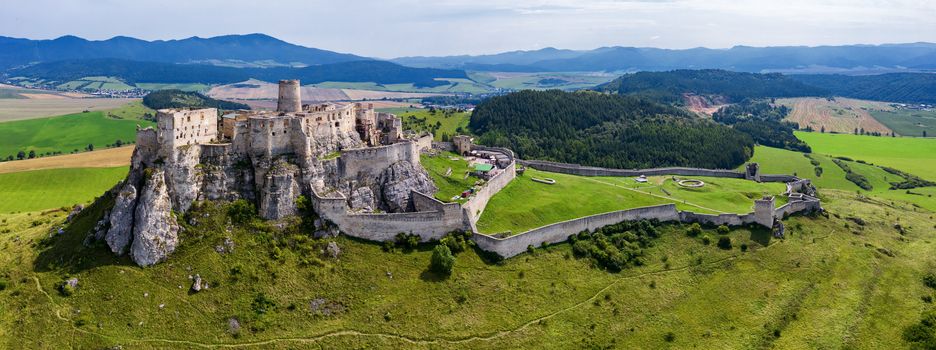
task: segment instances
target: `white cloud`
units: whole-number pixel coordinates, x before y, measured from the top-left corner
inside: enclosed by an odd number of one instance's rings
[[[95,39],[124,35],[150,39],[166,39],[239,33],[266,33],[294,43],[326,49],[380,57],[408,55],[475,54],[549,46],[578,49],[615,45],[679,48],[704,46],[711,47],[866,43],[936,41],[936,4],[926,0],[769,0],[746,1],[726,0],[450,0],[443,1],[409,0],[358,1],[294,0],[251,1],[239,0],[176,0],[148,1],[98,0],[4,0],[4,11],[0,12],[0,35],[35,38],[50,38],[70,34]]]

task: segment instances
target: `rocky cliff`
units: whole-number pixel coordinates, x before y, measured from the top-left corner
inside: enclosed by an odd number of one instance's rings
[[[357,212],[398,212],[413,211],[412,191],[433,194],[437,190],[425,170],[416,161],[402,160],[368,164],[365,171],[342,173],[336,159],[324,160],[324,155],[350,147],[359,147],[363,144],[355,133],[325,138],[307,138],[293,145],[297,152],[273,155],[269,152],[238,151],[236,145],[224,144],[186,145],[169,149],[159,146],[154,129],[139,130],[136,149],[133,153],[129,175],[116,189],[114,206],[99,223],[93,237],[104,241],[116,255],[128,254],[138,265],[147,266],[165,260],[181,242],[176,216],[187,212],[194,201],[247,199],[255,204],[261,217],[273,220],[296,214],[295,199],[301,195],[310,196],[313,187],[322,192],[341,192],[348,200],[348,207]],[[412,147],[408,143],[399,147]]]

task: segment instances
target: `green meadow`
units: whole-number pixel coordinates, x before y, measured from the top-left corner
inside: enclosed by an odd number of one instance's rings
[[[230,225],[224,208],[211,205],[197,211],[199,222],[182,233],[182,244],[167,262],[143,269],[113,255],[103,244],[82,245],[105,205],[94,205],[60,236],[47,233],[60,225],[66,212],[0,215],[0,281],[0,347],[12,349],[59,348],[142,348],[179,349],[229,347],[282,349],[371,348],[495,349],[516,348],[698,348],[705,349],[904,348],[903,329],[920,321],[921,311],[934,308],[922,299],[935,295],[921,280],[936,264],[936,233],[931,213],[921,213],[910,207],[885,205],[857,200],[854,194],[831,190],[824,205],[832,215],[788,218],[786,240],[773,239],[766,230],[739,228],[726,234],[734,246],[725,250],[686,235],[686,226],[671,224],[659,226],[660,237],[643,251],[643,264],[610,274],[573,254],[570,244],[557,244],[496,263],[470,249],[457,255],[452,276],[439,276],[428,270],[432,245],[388,252],[379,245],[341,237],[329,239],[342,249],[338,260],[315,253],[326,240],[312,240],[291,225],[281,231],[271,224]],[[197,293],[189,292],[193,274],[199,274],[211,287]],[[68,296],[58,287],[67,278],[78,278],[78,288]],[[229,238],[234,251],[219,254],[214,247]],[[844,218],[844,214],[865,219],[861,227]],[[902,235],[892,227],[896,220],[908,227]],[[722,237],[712,229],[699,236]]]
[[[427,171],[438,189],[434,197],[445,202],[451,202],[453,197],[472,187],[480,179],[470,174],[471,170],[468,165],[468,162],[453,152],[446,152],[433,156],[422,154],[420,161],[422,165]],[[445,176],[449,169],[451,169],[451,174]],[[464,200],[459,200],[459,202],[464,202]]]
[[[896,109],[894,110],[871,110],[870,113],[874,118],[901,136],[920,137],[925,130],[930,137],[936,137],[936,111],[920,111],[904,109]]]
[[[691,177],[706,182],[702,188],[685,188],[677,185],[667,176],[649,177],[649,184],[639,184],[631,177],[587,177],[546,172],[528,168],[524,174],[518,177],[491,199],[477,224],[479,231],[486,233],[500,233],[508,231],[515,234],[546,225],[590,215],[638,207],[675,203],[678,209],[708,214],[727,213],[747,213],[753,211],[753,200],[766,195],[777,195],[785,191],[785,185],[778,183],[757,183],[740,179],[733,179],[702,177]],[[551,185],[533,181],[533,177],[555,179],[556,183]]]
[[[392,113],[398,115],[402,120],[404,125],[404,129],[419,131],[432,131],[429,129],[438,123],[441,126],[433,134],[435,141],[442,141],[442,133],[452,136],[469,133],[468,128],[468,124],[470,120],[470,113],[466,112],[456,112],[446,113],[441,110],[436,110],[434,114],[430,110],[421,108],[387,108],[378,110],[381,112]],[[424,119],[426,121],[418,121]],[[461,132],[457,131],[461,128]]]
[[[37,211],[88,202],[108,190],[125,177],[128,171],[127,167],[122,166],[111,168],[73,168],[38,170],[12,173],[0,174],[0,213]]]
[[[887,172],[877,166],[851,161],[845,161],[851,170],[867,178],[873,189],[869,191],[864,190],[845,178],[845,172],[833,162],[831,157],[818,154],[811,154],[812,158],[819,162],[823,171],[821,176],[816,175],[813,166],[803,153],[761,146],[756,146],[753,158],[749,161],[759,163],[763,173],[774,174],[795,174],[800,177],[810,179],[817,187],[821,193],[827,189],[833,189],[861,193],[889,200],[896,200],[908,202],[936,212],[936,200],[933,196],[936,192],[936,187],[917,188],[908,190],[890,190],[891,182],[900,182],[903,178]]]
[[[936,181],[936,138],[916,138],[861,136],[845,134],[832,134],[809,132],[796,132],[796,136],[810,145],[814,154],[848,157],[857,160],[861,160],[871,163],[896,168],[931,181]]]
[[[96,148],[103,148],[119,139],[124,143],[135,141],[137,125],[144,127],[156,125],[152,121],[138,119],[149,110],[137,101],[118,109],[106,111],[96,111],[36,119],[13,121],[0,123],[0,153],[0,157],[15,156],[20,151],[28,152],[32,150],[41,155],[50,152],[70,153],[75,150],[82,151],[91,143]]]

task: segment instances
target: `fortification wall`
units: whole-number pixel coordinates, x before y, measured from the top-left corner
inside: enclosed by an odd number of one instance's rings
[[[796,213],[817,211],[821,210],[821,202],[814,198],[809,197],[807,200],[792,200],[786,204],[777,208],[774,213],[774,216],[778,219],[782,219]]]
[[[799,178],[795,176],[791,175],[766,174],[765,174],[760,174],[760,182],[793,182],[799,180]]]
[[[393,164],[404,160],[414,164],[419,164],[419,154],[416,143],[412,141],[408,141],[385,146],[355,149],[347,150],[343,151],[339,159],[339,170],[340,174],[343,178],[356,177],[361,173],[368,174],[375,176]]]
[[[686,223],[697,223],[709,225],[716,225],[739,226],[755,222],[755,216],[753,213],[743,214],[720,214],[716,215],[702,214],[685,211],[680,211],[679,213],[680,221]]]
[[[464,204],[462,206],[466,213],[464,213],[473,227],[482,214],[484,209],[491,198],[510,183],[516,176],[516,162],[513,162],[500,173],[496,175],[492,178]]]
[[[744,178],[745,174],[742,172],[731,170],[710,169],[677,167],[642,169],[613,169],[544,161],[530,160],[520,160],[519,162],[524,165],[538,170],[584,176],[634,176],[645,175],[649,176],[664,175],[695,176],[721,177],[734,178]]]
[[[353,237],[376,241],[392,241],[399,232],[417,235],[422,241],[437,240],[449,232],[468,229],[461,209],[458,204],[446,204],[414,191],[413,196],[423,208],[434,208],[434,210],[406,213],[349,214],[345,198],[338,193],[336,197],[325,198],[313,190],[313,205],[317,213],[326,219],[338,225],[343,233]]]
[[[431,149],[433,145],[433,134],[429,134],[418,137],[415,141],[417,145],[417,150],[421,152],[427,150]]]
[[[433,141],[431,145],[432,149],[435,149],[441,151],[455,151],[455,147],[453,143],[451,142],[437,142]]]
[[[187,145],[209,143],[218,138],[218,120],[217,109],[212,108],[192,110],[176,110],[166,109],[157,111],[157,136],[158,142],[164,150],[172,152],[176,147]],[[168,152],[164,156],[171,156]]]
[[[479,248],[497,253],[503,257],[511,257],[526,251],[528,246],[538,247],[544,244],[551,244],[566,241],[569,236],[586,230],[591,231],[601,227],[618,223],[624,221],[629,221],[643,219],[657,219],[661,221],[680,221],[680,216],[674,204],[662,205],[624,210],[594,215],[562,222],[545,226],[516,235],[505,238],[498,238],[476,232],[473,237]]]

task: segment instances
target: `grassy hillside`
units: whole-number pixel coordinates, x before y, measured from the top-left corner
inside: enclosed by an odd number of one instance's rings
[[[887,166],[899,169],[932,181],[936,181],[936,138],[902,138],[861,136],[841,134],[829,134],[802,132],[797,132],[796,136],[810,145],[813,149],[813,153],[836,156],[843,156],[858,160],[863,160],[874,164]]]
[[[0,213],[36,211],[88,202],[98,196],[125,177],[128,170],[126,166],[107,168],[80,168],[50,169],[0,174]]]
[[[763,173],[778,174],[795,174],[803,178],[808,178],[819,188],[821,193],[826,189],[834,189],[852,192],[858,192],[883,199],[908,202],[932,211],[936,211],[936,200],[933,196],[936,192],[936,187],[928,187],[905,190],[889,190],[890,182],[901,181],[899,176],[887,172],[879,167],[852,161],[845,161],[851,170],[867,178],[873,187],[870,191],[861,189],[854,183],[846,179],[844,170],[832,161],[831,157],[812,153],[811,158],[818,162],[823,171],[821,176],[816,175],[814,166],[809,158],[804,157],[803,153],[767,147],[757,146],[751,161],[759,163]]]
[[[9,155],[16,156],[18,151],[28,152],[33,149],[38,155],[48,152],[70,153],[75,150],[83,151],[90,143],[97,149],[102,149],[119,139],[125,143],[135,141],[137,124],[144,127],[155,125],[150,121],[138,119],[146,110],[137,102],[114,111],[97,111],[44,118],[0,123],[0,135],[5,135],[0,140],[0,156],[5,158]]]
[[[179,348],[230,346],[301,349],[324,348],[440,348],[449,349],[557,348],[835,348],[870,349],[903,347],[902,329],[919,321],[921,311],[934,308],[920,299],[934,294],[921,280],[936,265],[934,219],[904,206],[857,200],[853,194],[829,191],[824,206],[832,213],[863,218],[863,227],[832,214],[829,218],[795,217],[787,220],[787,240],[775,240],[762,230],[737,229],[728,234],[735,246],[727,251],[687,236],[685,226],[664,225],[653,245],[644,251],[645,264],[613,274],[593,267],[588,261],[574,257],[568,244],[559,244],[499,263],[488,262],[471,250],[458,255],[452,277],[442,278],[428,271],[430,245],[411,252],[383,252],[380,245],[342,238],[333,239],[342,250],[339,260],[319,256],[315,251],[324,241],[300,243],[303,233],[279,232],[271,225],[228,227],[223,209],[210,207],[200,214],[199,225],[189,228],[171,262],[144,269],[132,266],[126,258],[115,258],[101,246],[84,247],[81,243],[97,215],[85,214],[64,235],[48,238],[48,231],[62,220],[64,213],[4,215],[0,229],[12,229],[16,234],[0,234],[0,269],[4,283],[0,300],[0,344],[6,348]],[[79,279],[78,289],[65,297],[57,287],[67,276]],[[189,276],[198,273],[211,288],[191,294]],[[234,252],[219,255],[214,248],[227,237],[233,242]],[[892,226],[897,220],[908,227],[905,234],[898,233]],[[312,256],[315,264],[302,264],[299,259]],[[713,230],[703,234],[718,237]]]
[[[527,168],[525,172],[492,198],[477,224],[480,231],[487,233],[498,233],[509,231],[516,234],[538,227],[584,216],[632,208],[670,203],[675,203],[678,209],[710,214],[725,213],[747,213],[752,211],[753,200],[767,194],[781,194],[785,188],[784,184],[774,183],[760,184],[746,180],[702,177],[691,177],[704,181],[706,186],[696,189],[684,188],[677,185],[667,176],[651,176],[648,184],[637,184],[632,177],[587,177],[545,172]],[[555,179],[556,183],[552,185],[532,181],[533,177]]]
[[[936,137],[936,111],[932,110],[926,111],[921,111],[905,109],[890,109],[886,110],[875,110],[871,111],[871,115],[876,119],[896,132],[900,136],[920,137],[924,131],[931,137]]]
[[[387,108],[378,110],[381,112],[392,113],[398,116],[402,119],[405,130],[425,131],[432,132],[435,141],[441,141],[444,133],[450,137],[461,134],[469,134],[468,125],[470,118],[470,113],[466,112],[446,112],[441,110],[433,111],[421,108]]]

